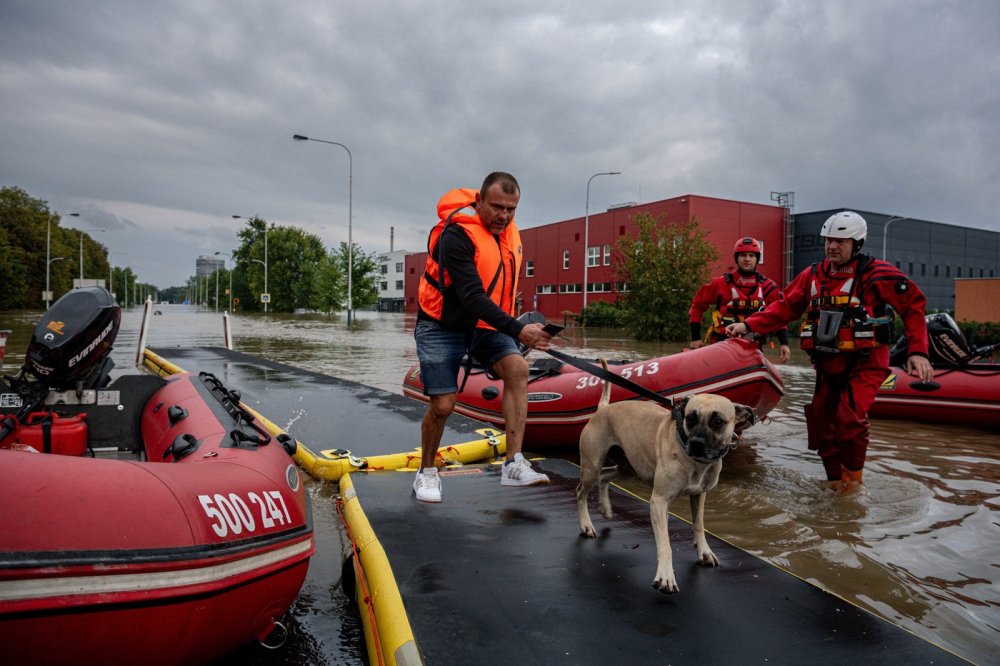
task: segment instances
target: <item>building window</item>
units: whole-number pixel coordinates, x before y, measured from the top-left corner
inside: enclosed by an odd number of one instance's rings
[[[549,294],[554,293],[553,285],[538,285],[536,288],[536,294]]]
[[[611,245],[603,245],[603,266],[609,266],[611,262]]]
[[[382,264],[380,267],[381,274],[386,275],[388,272],[388,267],[386,264]]]
[[[395,265],[395,271],[396,273],[400,273],[404,272],[404,266],[403,262],[397,262]]]
[[[914,266],[913,262],[909,262],[908,265],[908,275],[913,275],[914,273]]]
[[[937,278],[939,277],[939,265],[935,265],[934,268],[934,277]]]
[[[956,272],[957,270],[956,276],[957,278],[961,278],[962,276],[962,268],[963,267],[960,266],[956,267]]]
[[[563,269],[566,270],[569,268],[569,260],[570,256],[568,250],[564,250],[563,255]]]
[[[581,286],[578,282],[577,284],[563,284],[559,285],[559,293],[581,293]]]
[[[587,267],[595,267],[599,266],[600,256],[600,247],[596,246],[587,248]]]
[[[529,277],[529,278],[534,276],[534,260],[529,260],[525,262],[525,277]]]
[[[395,288],[398,290],[402,290],[404,288],[404,284],[402,280],[398,280],[395,282],[396,286]]]
[[[380,288],[383,292],[388,290],[388,286],[386,285],[389,283],[382,281],[384,282],[380,282]]]
[[[921,276],[924,277],[926,276],[926,265],[925,263],[921,263]]]
[[[588,283],[587,289],[588,293],[609,293],[611,290],[611,282],[603,282],[601,283]]]

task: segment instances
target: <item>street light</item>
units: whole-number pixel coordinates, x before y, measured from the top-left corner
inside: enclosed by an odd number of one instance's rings
[[[349,199],[348,250],[349,254],[348,259],[348,283],[347,306],[347,322],[350,327],[352,321],[353,301],[352,287],[353,261],[352,216],[353,162],[351,152],[346,145],[342,143],[307,137],[303,135],[295,134],[292,139],[298,141],[313,141],[338,146],[342,148],[347,152],[349,160]]]
[[[49,309],[51,300],[50,283],[50,265],[55,261],[62,259],[64,257],[51,258],[51,222],[53,217],[53,213],[49,213],[47,227],[46,282],[46,289],[45,298],[47,311]],[[67,216],[75,217],[79,217],[79,213],[68,213]]]
[[[80,267],[80,287],[82,287],[84,278],[83,257],[83,246],[84,230],[80,229],[80,241],[79,245]],[[95,229],[94,232],[105,232],[105,229]]]
[[[589,255],[588,257],[589,245],[589,193],[591,181],[598,176],[607,175],[620,175],[621,172],[601,172],[593,175],[588,179],[586,200],[585,215],[584,261],[583,266],[583,308],[587,307],[587,291],[588,269]]]
[[[891,216],[886,222],[883,227],[883,237],[882,260],[886,260],[886,255],[888,232],[890,224],[895,221],[912,219],[904,216]]]
[[[109,264],[109,271],[108,290],[114,299],[113,284],[113,279],[112,274],[113,268],[110,260],[112,255],[117,254],[121,255],[128,254],[127,252],[114,252],[108,254]],[[117,301],[116,297],[115,299],[116,303]]]
[[[228,269],[229,277],[229,313],[232,314],[232,301],[233,297],[232,282],[232,269]],[[232,259],[231,255],[223,253],[216,251],[218,252],[213,253],[217,256],[223,256]],[[224,265],[225,268],[225,262]]]
[[[268,252],[267,233],[268,229],[266,220],[265,222],[264,227],[264,238],[265,242],[264,255],[264,261],[257,259],[250,259],[255,262],[260,263],[264,266],[264,293],[267,294],[267,300],[263,303],[264,307],[264,313],[266,314],[268,310],[268,303],[270,296],[268,290]],[[250,219],[239,215],[232,215],[232,219]]]

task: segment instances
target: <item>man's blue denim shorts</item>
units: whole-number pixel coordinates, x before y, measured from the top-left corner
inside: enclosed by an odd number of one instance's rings
[[[430,396],[458,392],[458,378],[466,351],[466,333],[445,330],[436,322],[422,319],[417,321],[414,334],[424,394]],[[521,354],[516,342],[509,334],[490,329],[477,329],[473,334],[471,345],[473,357],[488,368],[503,357],[513,354]]]

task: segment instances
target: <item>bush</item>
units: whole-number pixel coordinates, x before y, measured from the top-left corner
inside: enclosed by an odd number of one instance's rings
[[[580,313],[575,319],[583,326],[598,327],[607,327],[611,328],[622,327],[622,313],[621,309],[617,304],[601,301],[597,301],[583,308]]]
[[[958,323],[964,334],[969,344],[973,347],[979,347],[1000,342],[1000,323],[994,322],[977,322],[963,321]]]

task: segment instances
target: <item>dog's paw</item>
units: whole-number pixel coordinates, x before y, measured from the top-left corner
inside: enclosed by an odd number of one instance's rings
[[[596,538],[597,536],[596,530],[593,525],[581,525],[581,534],[588,537],[592,538]]]
[[[698,563],[703,566],[708,566],[712,567],[719,566],[719,561],[716,555],[709,549],[698,552]]]
[[[661,592],[667,594],[676,593],[680,592],[672,571],[668,576],[657,575],[652,584],[653,587]]]

